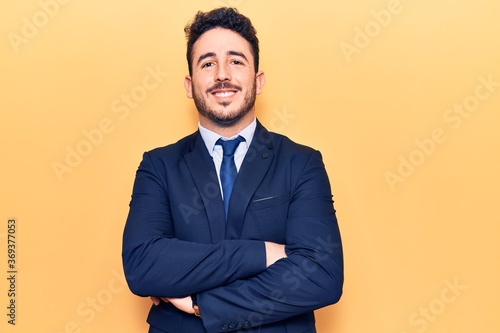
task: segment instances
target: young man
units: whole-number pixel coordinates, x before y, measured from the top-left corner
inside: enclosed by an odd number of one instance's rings
[[[199,113],[199,130],[174,144],[146,152],[137,172],[123,242],[123,260],[126,277],[132,292],[141,296],[151,296],[154,303],[148,316],[149,332],[184,332],[189,333],[238,331],[268,333],[316,332],[313,310],[338,302],[342,292],[343,276],[342,247],[328,178],[319,152],[293,142],[284,136],[269,132],[256,120],[254,102],[264,87],[265,75],[259,68],[259,51],[256,33],[249,19],[230,8],[221,8],[205,13],[198,13],[192,23],[184,29],[188,40],[187,55],[189,74],[185,79],[186,96],[193,99]]]

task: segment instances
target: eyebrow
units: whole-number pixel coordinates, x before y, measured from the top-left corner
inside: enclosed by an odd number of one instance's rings
[[[240,52],[234,51],[230,51],[226,52],[230,55],[233,55],[241,57],[247,61],[248,61],[248,60],[244,54]]]
[[[214,52],[208,52],[208,53],[201,55],[198,60],[197,63],[198,64],[203,60],[209,57],[212,57],[216,55]]]
[[[217,55],[213,52],[209,52],[202,55],[198,58],[197,64],[198,64],[203,60],[207,58],[216,56]],[[227,54],[241,57],[247,61],[248,61],[247,57],[242,53],[241,52],[233,51],[228,51]]]

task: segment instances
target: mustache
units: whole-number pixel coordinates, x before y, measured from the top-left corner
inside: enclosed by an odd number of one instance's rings
[[[238,91],[242,91],[242,89],[240,86],[225,82],[221,82],[217,83],[208,89],[207,88],[206,93],[211,93],[216,90],[229,89],[233,89]]]

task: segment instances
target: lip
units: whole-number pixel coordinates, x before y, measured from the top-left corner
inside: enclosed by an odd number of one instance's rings
[[[214,97],[223,99],[226,98],[230,98],[234,96],[238,91],[239,90],[233,89],[218,89],[211,92],[211,93]]]

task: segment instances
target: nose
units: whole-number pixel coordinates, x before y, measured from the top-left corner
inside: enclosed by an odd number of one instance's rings
[[[229,81],[231,80],[231,76],[229,66],[226,64],[219,64],[221,65],[217,66],[217,69],[215,77],[215,81]]]

